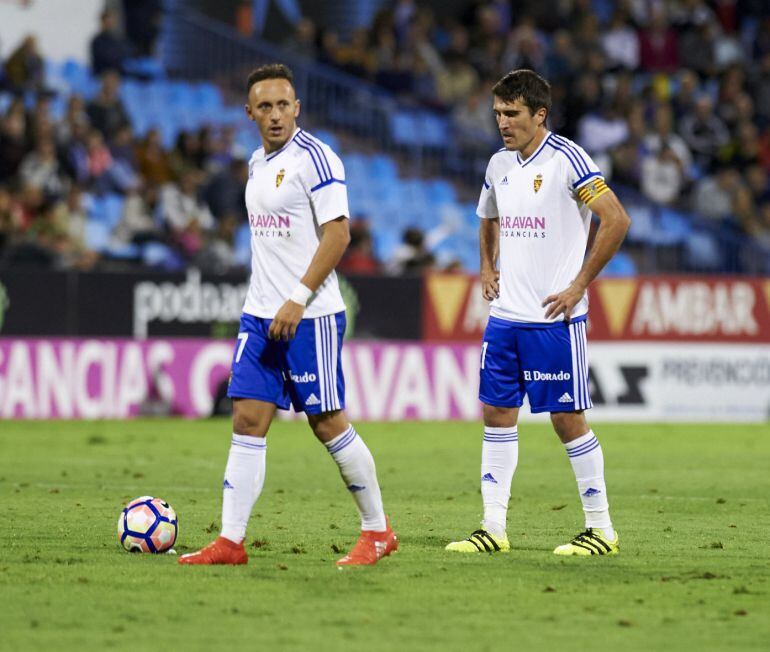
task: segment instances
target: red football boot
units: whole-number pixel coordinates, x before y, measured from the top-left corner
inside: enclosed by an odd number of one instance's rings
[[[215,565],[219,564],[230,565],[240,565],[248,563],[248,556],[242,543],[237,544],[226,538],[219,536],[215,541],[202,549],[196,552],[183,555],[178,559],[178,564],[189,565]]]
[[[386,530],[382,532],[363,530],[355,546],[342,558],[335,563],[338,567],[358,565],[373,565],[382,558],[398,550],[398,538],[391,528],[388,520],[386,518]]]

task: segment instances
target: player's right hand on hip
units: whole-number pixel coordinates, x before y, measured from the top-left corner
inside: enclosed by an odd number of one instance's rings
[[[482,294],[485,300],[491,301],[499,297],[499,277],[500,275],[498,270],[482,271],[481,274]]]

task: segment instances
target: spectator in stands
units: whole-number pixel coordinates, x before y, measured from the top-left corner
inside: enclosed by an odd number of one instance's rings
[[[106,139],[112,138],[117,131],[130,124],[127,113],[119,96],[120,82],[120,76],[114,71],[107,71],[102,76],[102,83],[99,93],[87,104],[87,112],[92,126],[100,131]]]
[[[720,161],[724,164],[728,164],[741,171],[751,166],[760,164],[760,141],[759,132],[757,126],[752,122],[747,121],[740,124],[736,129],[734,138],[720,151]]]
[[[770,200],[760,205],[757,214],[757,221],[756,226],[753,230],[753,235],[761,245],[768,249],[770,255]],[[770,272],[770,267],[766,264],[762,271],[766,274]]]
[[[653,127],[645,139],[645,146],[649,152],[658,153],[665,146],[670,148],[680,161],[684,173],[689,176],[689,170],[692,163],[692,156],[684,139],[673,131],[673,112],[670,104],[661,104],[655,109]]]
[[[720,166],[714,175],[705,177],[698,182],[695,188],[693,199],[693,208],[703,217],[713,220],[722,220],[728,217],[732,207],[733,197],[741,185],[740,175],[732,168],[725,166]]]
[[[203,197],[215,218],[219,219],[229,214],[237,215],[241,213],[243,208],[243,198],[248,177],[248,162],[243,159],[232,159],[228,167],[221,170],[210,178],[203,191]]]
[[[760,59],[757,69],[751,77],[750,84],[752,89],[751,96],[755,99],[757,115],[764,125],[770,124],[770,51]],[[770,19],[767,20],[768,32],[770,34]]]
[[[0,259],[4,249],[7,249],[20,233],[22,229],[22,215],[21,210],[10,191],[6,186],[0,184]]]
[[[317,48],[316,44],[317,36],[317,31],[315,23],[307,17],[303,17],[295,26],[294,32],[292,36],[284,41],[283,46],[287,52],[311,59],[315,58],[317,54]]]
[[[202,249],[206,233],[211,231],[216,224],[207,205],[198,196],[198,185],[199,175],[191,170],[187,170],[182,173],[178,184],[167,184],[162,188],[160,213],[162,222],[169,231],[172,240],[187,258],[191,258]]]
[[[90,124],[84,100],[80,95],[73,94],[68,97],[66,111],[63,117],[59,122],[56,129],[56,139],[60,146],[66,146],[74,134],[77,125],[87,128]]]
[[[350,227],[350,242],[343,257],[338,266],[339,270],[346,274],[375,274],[380,271],[381,267],[374,253],[372,236],[370,231],[368,222],[364,219],[358,219],[351,222]]]
[[[44,138],[39,141],[35,149],[24,157],[19,170],[20,183],[24,186],[29,186],[40,189],[46,198],[58,198],[63,194],[65,185],[60,164],[57,156],[55,144],[52,139]]]
[[[629,135],[629,126],[614,102],[605,102],[598,111],[585,113],[579,121],[577,127],[577,139],[590,155],[600,154],[614,148],[627,140]]]
[[[28,112],[26,123],[27,125],[27,143],[34,144],[38,142],[42,139],[55,139],[56,132],[53,120],[51,116],[51,99],[47,95],[39,94],[32,110]]]
[[[682,162],[670,146],[664,145],[656,152],[652,152],[643,158],[641,168],[641,188],[644,195],[653,202],[664,205],[672,205],[678,200],[685,184],[685,175]]]
[[[670,25],[666,13],[666,5],[654,4],[652,9],[650,23],[648,27],[642,30],[639,35],[640,47],[640,61],[641,69],[647,72],[653,72],[674,73],[679,65],[679,48],[677,34]]]
[[[349,43],[341,44],[337,52],[337,58],[338,64],[342,69],[351,74],[363,78],[370,78],[374,75],[376,65],[374,55],[369,46],[369,39],[368,30],[364,29],[358,29],[353,31]]]
[[[55,207],[54,221],[59,225],[69,244],[68,259],[72,264],[82,268],[91,268],[98,261],[98,255],[87,248],[85,234],[87,217],[83,202],[83,190],[80,186],[73,184],[68,191],[66,199],[57,203]]]
[[[199,134],[191,131],[181,131],[178,135],[174,149],[169,153],[168,160],[168,164],[175,179],[180,180],[189,172],[201,173],[201,151]]]
[[[111,9],[105,9],[100,16],[100,30],[93,38],[90,45],[91,61],[91,67],[94,75],[100,76],[107,71],[124,72],[124,63],[130,56],[130,45],[121,35],[119,29],[119,20],[117,12]]]
[[[102,194],[113,191],[122,190],[113,183],[112,169],[114,162],[110,151],[104,141],[103,134],[92,128],[88,133],[86,139],[86,145],[89,187],[97,194]]]
[[[694,110],[682,118],[679,131],[692,153],[695,161],[703,170],[707,169],[710,163],[715,157],[717,153],[729,140],[729,133],[726,127],[719,117],[713,111],[713,103],[708,95],[702,94],[695,102]]]
[[[123,194],[127,192],[132,188],[137,186],[139,182],[137,161],[132,130],[127,126],[117,131],[109,145],[109,149],[113,162],[111,169],[111,179],[114,189]]]
[[[628,138],[611,152],[611,157],[614,181],[634,187],[638,187],[640,183],[642,161],[647,152],[644,142],[646,134],[646,124],[644,118],[644,109],[641,105],[637,104],[628,111],[626,120],[628,127]]]
[[[0,182],[8,180],[15,176],[27,151],[27,145],[25,136],[26,120],[22,105],[21,111],[14,111],[12,106],[0,122]]]
[[[17,94],[21,94],[28,91],[41,92],[45,91],[44,62],[39,52],[35,36],[29,35],[22,42],[11,54],[5,64],[5,82],[11,91]]]
[[[168,153],[163,149],[160,134],[157,129],[150,129],[136,148],[136,158],[139,171],[145,181],[151,185],[161,186],[171,181],[174,177]]]
[[[194,260],[195,265],[205,272],[223,274],[232,271],[235,266],[235,236],[240,223],[236,214],[228,214],[223,216],[218,220],[215,228],[206,242],[204,247],[199,251]]]
[[[457,136],[459,141],[465,141],[469,143],[490,142],[500,137],[494,117],[489,105],[490,90],[484,86],[480,86],[469,95],[463,104],[456,107],[452,115],[453,124],[460,130]]]
[[[634,71],[639,67],[640,59],[640,49],[638,33],[631,26],[629,18],[623,9],[619,8],[615,12],[608,27],[601,36],[601,43],[603,51],[607,59],[607,67],[611,70],[623,69]]]
[[[510,70],[524,68],[535,70],[542,70],[544,66],[547,47],[543,38],[538,32],[533,19],[529,16],[523,16],[516,27],[510,32],[506,49],[503,55],[503,69]]]
[[[163,15],[163,7],[162,0],[123,0],[122,5],[126,36],[133,46],[137,56],[144,57],[153,56],[157,38],[160,32]]]
[[[703,94],[700,88],[699,78],[692,70],[684,69],[678,73],[677,78],[675,94],[672,98],[672,108],[674,112],[675,119],[679,121],[686,115],[694,111],[696,102]]]
[[[703,76],[712,76],[716,70],[714,54],[715,43],[719,30],[715,14],[702,0],[686,0],[674,8],[673,23],[678,33],[679,47],[679,59],[682,66]]]
[[[390,261],[387,262],[386,269],[387,273],[394,275],[413,273],[420,273],[432,269],[435,265],[435,259],[432,253],[426,248],[426,237],[423,231],[416,227],[410,227],[404,231],[401,245],[396,248]]]
[[[467,61],[464,55],[458,52],[450,52],[445,57],[445,63],[437,77],[437,88],[438,98],[445,106],[450,107],[464,100],[476,87],[479,81],[477,73]]]
[[[160,205],[158,187],[152,184],[146,183],[131,190],[126,197],[121,218],[114,230],[113,235],[116,241],[122,244],[136,244],[140,245],[152,241],[161,242],[165,240],[160,224]]]
[[[751,193],[755,205],[759,205],[764,203],[770,201],[770,185],[768,182],[769,176],[767,171],[760,165],[752,165],[746,169],[744,174],[746,183],[748,188]]]

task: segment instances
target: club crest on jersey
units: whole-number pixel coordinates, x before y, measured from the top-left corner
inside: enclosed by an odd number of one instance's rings
[[[534,180],[533,183],[534,192],[537,193],[540,189],[542,185],[543,179],[543,178],[542,174],[537,174],[537,175]]]
[[[281,184],[285,176],[285,169],[282,168],[278,173],[276,176],[276,188],[280,187]]]

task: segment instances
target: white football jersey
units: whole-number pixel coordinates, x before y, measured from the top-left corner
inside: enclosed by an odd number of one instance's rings
[[[587,245],[591,213],[588,203],[608,190],[600,171],[583,149],[566,138],[547,132],[543,142],[528,159],[522,160],[519,151],[500,150],[490,159],[476,214],[482,218],[499,218],[500,226],[499,250],[500,296],[491,303],[490,315],[512,321],[544,323],[562,320],[563,315],[546,320],[542,302],[548,296],[566,289],[581,269]],[[587,313],[588,301],[585,295],[574,308],[571,316],[575,318]]]
[[[306,272],[320,242],[320,226],[342,216],[349,217],[349,212],[343,163],[330,147],[298,128],[284,147],[265,156],[264,148],[256,149],[249,162],[249,177],[246,188],[245,199],[251,233],[252,273],[243,312],[259,317],[272,319],[278,310],[287,300]],[[303,318],[315,318],[336,313],[345,310],[336,275],[333,270],[308,302]]]

